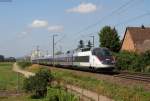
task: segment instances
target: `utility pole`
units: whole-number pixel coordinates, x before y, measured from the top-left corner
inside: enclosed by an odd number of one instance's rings
[[[89,36],[92,37],[93,41],[93,48],[94,46],[94,36]]]
[[[59,35],[55,34],[53,36],[53,66],[55,65],[54,61],[55,63],[54,57],[55,53],[54,55],[55,51],[55,37]]]

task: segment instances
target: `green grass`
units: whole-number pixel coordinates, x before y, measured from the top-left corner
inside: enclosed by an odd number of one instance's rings
[[[0,63],[0,90],[16,91],[17,89],[17,81],[18,83],[17,77],[17,73],[13,71],[12,70],[13,63],[3,62],[4,63]],[[24,94],[26,93],[22,94],[20,95],[22,96],[13,96],[3,97],[5,98],[1,97],[0,96],[0,101],[37,101],[36,99],[31,99],[29,94]],[[23,77],[20,73],[19,76],[19,84],[21,90],[23,83]],[[40,100],[38,101],[43,101],[44,100]]]
[[[13,71],[12,70],[13,63],[0,63],[0,90],[16,90],[17,88],[17,80],[18,82],[17,77],[17,73],[16,73]],[[19,77],[19,81],[20,87],[21,87],[23,79],[23,78],[20,74]]]
[[[61,88],[56,88],[54,87],[50,88],[49,86],[48,90],[47,95],[45,98],[37,99],[32,99],[30,94],[24,94],[20,96],[9,97],[1,99],[0,100],[1,101],[58,101],[53,99],[57,96],[59,100],[60,101],[79,101],[78,97],[77,97],[72,94],[67,92]]]
[[[60,80],[60,81],[65,83],[74,85],[87,89],[94,91],[100,94],[101,95],[103,95],[113,99],[116,101],[150,101],[150,91],[145,91],[142,86],[136,86],[132,88],[130,87],[126,87],[111,83],[103,80],[99,80],[93,77],[89,76],[83,76],[79,75],[67,70],[62,70],[54,69],[53,71],[52,69],[52,74],[56,80]]]
[[[31,98],[31,94],[24,93],[24,92],[20,94],[22,95],[16,96],[10,96],[4,97],[0,97],[0,101],[55,101],[53,100],[49,100],[54,98],[54,96],[58,96],[59,99],[61,99],[61,101],[78,101],[78,98],[72,94],[65,91],[64,89],[56,87],[50,88],[49,86],[48,90],[47,95],[45,98],[37,99],[33,99]],[[0,90],[9,90],[13,91],[14,89],[16,92],[17,86],[17,73],[13,72],[12,69],[13,63],[0,63]],[[24,78],[20,73],[20,87],[22,87]]]
[[[79,98],[78,97],[73,95],[73,94],[70,93],[65,91],[65,90],[61,88],[51,87],[53,88],[48,88],[48,94],[44,101],[58,101],[53,99],[59,99],[59,101],[79,101]]]
[[[32,65],[31,62],[26,62],[22,61],[24,62],[17,62],[18,65],[23,69]]]
[[[43,99],[31,99],[30,95],[28,94],[24,94],[20,96],[11,96],[6,98],[0,99],[0,101],[43,101]]]
[[[71,84],[84,88],[94,91],[102,95],[106,96],[115,100],[116,101],[150,101],[150,92],[148,91],[144,91],[142,87],[141,86],[137,86],[133,88],[123,87],[125,86],[120,86],[116,84],[113,84],[109,82],[102,80],[97,80],[96,78],[92,77],[84,76],[80,76],[77,74],[67,71],[63,70],[64,71],[60,70],[54,70],[53,72],[52,70],[52,75],[58,80],[60,80],[64,82],[64,83]]]

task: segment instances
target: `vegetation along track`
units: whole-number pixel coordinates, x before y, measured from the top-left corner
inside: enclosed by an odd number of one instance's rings
[[[142,81],[150,83],[150,74],[146,73],[142,73],[134,72],[135,73],[127,72],[121,72],[117,75],[114,76],[117,77],[128,79],[135,80]]]
[[[69,67],[71,68],[63,68],[59,67],[59,68],[51,66],[42,65],[40,66],[44,66],[50,68],[52,71],[55,70],[53,71],[57,70],[55,71],[59,70],[71,72],[72,74],[80,76],[88,76],[94,78],[96,78],[98,80],[102,80],[115,84],[123,86],[122,85],[129,87],[133,87],[141,85],[144,89],[150,91],[150,83],[147,81],[143,81],[142,79],[142,81],[138,79],[132,79],[133,77],[132,78],[126,77],[126,78],[120,75],[123,75],[124,73],[124,75],[128,73],[123,72],[125,73],[121,72],[95,72],[87,70],[76,69]],[[138,72],[138,75],[136,73],[135,76],[145,75],[150,75],[148,74],[139,74]],[[136,76],[135,78],[137,78]]]

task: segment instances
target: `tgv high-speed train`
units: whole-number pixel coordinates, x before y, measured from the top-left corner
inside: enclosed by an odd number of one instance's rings
[[[48,65],[52,65],[54,64],[56,66],[65,67],[69,68],[70,67],[76,67],[76,68],[80,67],[93,70],[110,70],[114,69],[115,65],[115,60],[112,55],[110,51],[106,48],[93,48],[89,50],[83,50],[83,49],[79,51],[72,51],[68,52],[65,54],[55,55],[54,58],[52,56],[45,58],[43,58],[33,59],[32,62],[35,63]]]

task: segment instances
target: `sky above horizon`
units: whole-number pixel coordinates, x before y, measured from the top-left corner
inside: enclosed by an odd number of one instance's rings
[[[99,46],[99,38],[97,33],[103,26],[108,25],[116,28],[121,40],[123,36],[126,27],[130,26],[134,27],[143,25],[149,27],[150,25],[150,0],[6,0],[8,2],[4,2],[5,0],[0,0],[0,13],[1,11],[0,20],[0,54],[7,56],[5,57],[12,56],[19,57],[30,54],[32,50],[36,49],[37,44],[43,52],[49,51],[49,53],[52,53],[52,35],[55,34],[59,35],[55,37],[56,47],[55,51],[62,50],[64,53],[68,50],[74,49],[77,47],[79,40],[83,39],[86,44],[88,40],[92,40],[91,35],[95,35],[95,46]]]

